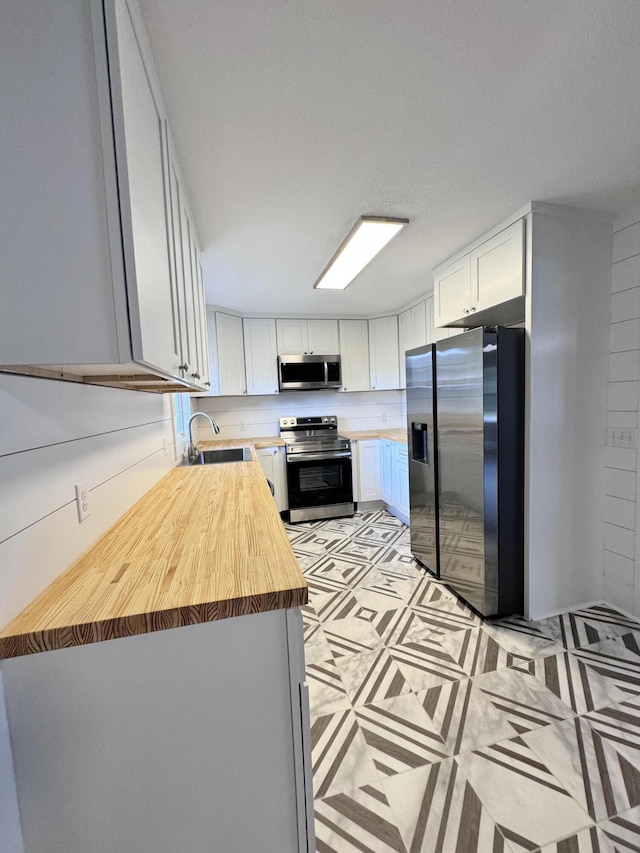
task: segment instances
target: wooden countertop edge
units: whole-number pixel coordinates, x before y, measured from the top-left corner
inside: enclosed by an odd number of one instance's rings
[[[0,631],[0,660],[14,657],[243,615],[302,606],[308,602],[308,589],[268,489],[258,460],[252,447],[252,462],[207,466],[175,466],[104,533],[71,565]],[[199,518],[193,516],[194,504],[200,505],[200,490],[221,487],[237,474],[241,477],[242,491],[248,501],[242,526],[243,542],[247,561],[255,561],[258,555],[269,566],[272,555],[276,569],[266,589],[261,579],[255,584],[257,566],[232,586],[241,587],[220,595],[208,572],[203,577],[193,576],[193,584],[211,584],[211,590],[198,590],[199,600],[154,607],[158,594],[167,593],[157,585],[167,583],[169,589],[181,572],[154,568],[146,549],[148,541],[156,535],[153,523],[156,501],[163,500],[168,509],[161,521],[164,531],[176,523],[184,534],[185,518],[197,532]],[[117,612],[120,580],[130,585],[132,581],[119,564],[130,559],[128,536],[135,537],[140,548],[132,557],[143,583],[152,584],[142,595],[141,607]],[[86,618],[83,612],[83,577],[86,571],[96,572],[106,580],[86,586],[92,596],[110,590],[111,601],[105,601],[105,615]],[[81,603],[72,606],[78,613],[62,620],[56,610],[61,597],[69,596],[69,590]],[[268,537],[274,533],[274,544],[256,553],[254,537]],[[220,534],[243,562],[243,552],[234,545],[234,532]],[[178,552],[167,559],[181,560],[185,553],[177,543]],[[211,516],[211,506],[204,500],[204,521]],[[235,517],[233,513],[219,520],[227,523]],[[236,444],[253,447],[249,439]],[[196,537],[191,555],[199,549]],[[176,509],[175,499],[179,495],[180,509]],[[58,595],[51,605],[49,600],[52,594]],[[256,528],[255,519],[260,518],[261,524]],[[172,495],[168,504],[165,495]]]
[[[372,439],[384,439],[403,444],[408,444],[408,438],[406,432],[403,428],[393,428],[388,430],[340,430],[342,434],[354,441]]]
[[[14,635],[0,638],[0,660],[48,651],[56,650],[198,624],[217,621],[228,618],[302,606],[308,603],[308,587],[296,588],[174,608],[77,625],[73,625]]]

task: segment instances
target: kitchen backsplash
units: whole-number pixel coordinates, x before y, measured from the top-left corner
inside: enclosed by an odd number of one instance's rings
[[[4,625],[88,548],[101,535],[174,464],[170,401],[166,396],[6,375],[0,378],[0,484],[0,625]],[[81,525],[78,520],[74,484],[87,481],[91,514]]]
[[[405,392],[397,390],[385,391],[344,393],[328,391],[292,392],[269,396],[217,397],[191,398],[192,411],[203,411],[211,414],[220,428],[220,438],[247,438],[279,434],[279,418],[287,416],[337,414],[339,430],[362,430],[404,427],[406,420]],[[211,430],[204,418],[194,421],[194,436],[199,441],[211,439]]]

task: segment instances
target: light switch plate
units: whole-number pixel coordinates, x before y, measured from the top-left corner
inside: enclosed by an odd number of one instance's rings
[[[619,448],[633,449],[637,449],[637,428],[621,427],[609,427],[607,435],[607,446]]]

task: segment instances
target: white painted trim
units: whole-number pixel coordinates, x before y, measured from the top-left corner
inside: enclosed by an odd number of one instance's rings
[[[525,617],[534,622],[563,615],[580,610],[595,606],[601,606],[607,603],[599,599],[594,601],[589,601],[554,610],[544,611],[540,614],[532,614],[527,617]],[[614,607],[611,605],[607,605],[605,606]],[[620,608],[612,608],[617,610]]]

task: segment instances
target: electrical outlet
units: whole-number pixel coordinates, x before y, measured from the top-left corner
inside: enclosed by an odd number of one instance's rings
[[[163,446],[164,456],[168,456],[170,454],[170,450],[172,446],[173,442],[166,438],[163,438]]]
[[[387,415],[386,413],[382,413],[381,417],[381,421],[384,423],[388,422],[387,421]]]
[[[76,499],[79,522],[83,522],[91,513],[90,508],[88,487],[87,480],[75,485]]]
[[[246,426],[245,425],[244,423],[239,423],[239,431],[245,431]]]

